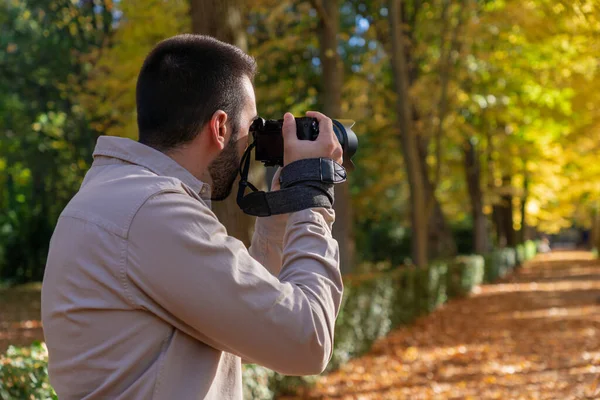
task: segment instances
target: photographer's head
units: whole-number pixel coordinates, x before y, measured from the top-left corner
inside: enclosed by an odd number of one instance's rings
[[[213,199],[220,200],[228,196],[237,174],[240,159],[248,141],[248,130],[256,115],[256,107],[252,80],[255,74],[256,64],[252,58],[236,47],[206,36],[194,35],[180,35],[160,42],[147,57],[139,75],[137,85],[137,113],[140,142],[168,154],[199,178],[204,178],[209,171],[212,181]]]

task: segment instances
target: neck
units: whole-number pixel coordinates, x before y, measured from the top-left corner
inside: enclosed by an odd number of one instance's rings
[[[188,147],[181,147],[164,152],[164,153],[188,171],[195,177],[200,180],[205,181],[208,170],[208,166],[206,162],[206,157],[205,157],[192,149]]]

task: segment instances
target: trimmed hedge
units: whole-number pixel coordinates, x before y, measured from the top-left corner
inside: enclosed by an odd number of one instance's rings
[[[497,279],[505,277],[509,272],[517,266],[517,251],[513,248],[504,248],[493,251],[484,257],[485,259],[485,274],[484,279],[486,283],[491,283],[496,281]]]
[[[471,256],[461,256],[457,257],[449,264],[447,282],[447,292],[449,298],[456,297],[461,297],[467,295],[474,287],[483,283],[485,271],[485,260],[483,256],[477,255]]]
[[[489,283],[503,277],[519,265],[535,256],[536,252],[535,242],[528,242],[516,249],[498,249],[486,255],[460,256],[448,261],[433,262],[428,268],[404,267],[390,269],[386,271],[345,277],[344,296],[335,329],[335,344],[332,358],[327,368],[328,372],[336,369],[347,361],[368,351],[376,340],[398,326],[409,324],[417,317],[430,313],[449,299],[466,295],[483,282]],[[57,399],[47,379],[47,352],[43,344],[37,344],[29,348],[19,349],[11,347],[6,356],[0,358],[0,398],[47,399]],[[316,376],[300,377],[286,377],[258,365],[245,365],[243,370],[244,386],[244,399],[269,400],[278,395],[293,393],[300,387],[310,385],[316,381]]]
[[[59,399],[50,385],[48,377],[47,364],[48,353],[45,344],[37,342],[30,347],[18,348],[10,346],[5,355],[0,355],[0,399],[30,399],[34,400],[43,399]]]

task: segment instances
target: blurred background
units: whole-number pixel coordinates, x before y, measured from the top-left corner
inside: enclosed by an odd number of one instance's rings
[[[597,100],[600,94],[598,55],[599,4],[595,1],[505,0],[307,1],[157,0],[2,0],[0,8],[0,280],[18,283],[41,279],[49,240],[59,213],[77,189],[92,160],[91,155],[98,135],[137,137],[134,93],[137,74],[147,53],[159,40],[184,32],[206,33],[240,46],[256,58],[260,70],[255,81],[259,114],[266,118],[280,118],[287,110],[299,115],[316,108],[335,118],[353,119],[361,142],[349,184],[338,191],[336,234],[341,243],[345,273],[367,260],[426,265],[430,260],[460,253],[485,253],[495,246],[508,246],[573,227],[582,231],[575,243],[591,243],[598,209],[600,132]],[[225,221],[232,234],[248,243],[253,220],[235,216]],[[264,168],[255,166],[255,181]]]
[[[301,117],[307,110],[319,110],[333,118],[352,119],[360,141],[349,183],[337,188],[335,233],[341,248],[343,274],[372,273],[411,265],[422,267],[460,255],[485,254],[537,240],[538,249],[561,246],[595,248],[600,241],[600,113],[597,105],[600,98],[600,3],[594,0],[165,0],[0,0],[0,286],[41,281],[50,237],[60,212],[76,191],[92,161],[91,153],[100,134],[136,138],[135,89],[137,74],[147,53],[161,40],[179,33],[205,33],[239,46],[256,58],[259,72],[255,81],[258,113],[264,118],[280,119],[287,110]],[[254,223],[230,200],[214,207],[231,234],[248,243]],[[267,182],[269,173],[255,164],[252,175],[255,182]]]

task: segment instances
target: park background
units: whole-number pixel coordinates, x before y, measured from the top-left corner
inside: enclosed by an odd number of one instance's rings
[[[334,236],[338,239],[347,292],[336,330],[336,349],[328,371],[337,370],[396,328],[413,324],[456,297],[458,302],[481,290],[479,285],[519,278],[528,268],[591,263],[600,239],[600,113],[597,106],[600,95],[600,4],[597,0],[238,0],[0,0],[0,353],[12,345],[24,346],[42,338],[39,317],[39,288],[51,235],[60,212],[77,190],[92,160],[92,151],[100,134],[136,138],[135,81],[146,54],[161,40],[180,33],[205,33],[238,46],[256,58],[259,72],[255,80],[258,113],[265,118],[280,119],[287,110],[298,116],[317,109],[334,118],[354,120],[360,144],[348,182],[336,188]],[[11,348],[0,360],[0,398],[45,398],[52,395],[46,378],[44,345],[36,342],[33,347]],[[269,398],[302,391],[317,378],[286,378],[258,367],[247,366],[245,391],[248,398]],[[238,211],[233,196],[213,209],[232,235],[249,244],[254,220]],[[528,263],[547,242],[591,250],[585,254]],[[272,171],[254,164],[250,181],[266,184]],[[588,359],[590,368],[600,365],[598,354]],[[585,301],[599,293],[594,286]]]

